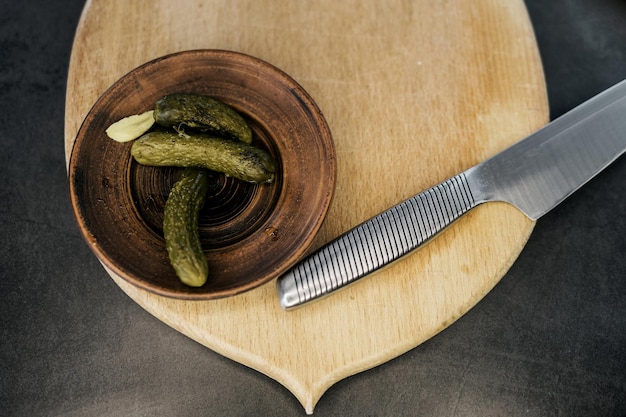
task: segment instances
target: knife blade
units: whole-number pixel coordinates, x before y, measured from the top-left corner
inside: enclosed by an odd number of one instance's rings
[[[468,211],[480,204],[497,201],[511,203],[532,220],[539,219],[622,155],[626,149],[626,79],[580,105],[519,142],[488,159],[398,204],[355,227],[316,251],[296,265],[278,279],[277,290],[281,308],[290,309],[326,295],[355,281],[410,253],[428,241]]]

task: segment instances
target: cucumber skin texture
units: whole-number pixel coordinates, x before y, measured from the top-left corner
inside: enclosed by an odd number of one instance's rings
[[[204,135],[182,136],[175,132],[164,132],[156,131],[145,134],[134,142],[130,152],[137,162],[144,165],[162,166],[198,167],[224,173],[229,176],[253,183],[271,183],[274,179],[276,167],[272,157],[264,150],[242,142]]]
[[[252,131],[242,116],[229,106],[216,99],[206,96],[187,94],[172,94],[163,97],[155,103],[154,116],[156,123],[168,127],[176,127],[183,125],[232,138],[250,144],[252,140]]]
[[[173,186],[166,202],[164,212],[163,229],[169,260],[179,279],[188,286],[199,287],[206,283],[209,271],[207,260],[202,250],[199,235],[198,225],[199,211],[203,204],[208,188],[208,175],[205,170],[197,168],[186,168],[180,178]]]

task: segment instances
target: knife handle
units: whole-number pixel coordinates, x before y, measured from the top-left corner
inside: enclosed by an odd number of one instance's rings
[[[281,308],[289,309],[328,294],[373,272],[407,254],[426,242],[462,215],[477,205],[465,173],[461,173],[379,214],[347,232],[310,255],[278,279],[277,287]]]

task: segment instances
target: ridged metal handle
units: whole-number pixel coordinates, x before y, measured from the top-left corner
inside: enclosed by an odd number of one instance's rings
[[[383,212],[346,233],[315,252],[278,279],[277,287],[280,303],[284,309],[292,308],[325,295],[373,272],[407,254],[423,244],[477,204],[464,172]]]

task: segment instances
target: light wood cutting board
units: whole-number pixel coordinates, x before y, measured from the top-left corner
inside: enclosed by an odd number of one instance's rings
[[[318,246],[382,210],[489,157],[547,123],[548,109],[542,68],[531,24],[522,0],[341,0],[209,0],[151,1],[148,6],[140,0],[92,0],[87,2],[78,27],[70,64],[67,89],[65,147],[68,160],[79,125],[100,94],[125,73],[151,59],[177,51],[202,48],[235,50],[261,58],[286,71],[312,95],[328,120],[336,145],[338,167],[336,195],[313,248]],[[517,257],[535,225],[509,205],[491,203],[473,210],[430,244],[392,266],[337,293],[295,311],[285,312],[279,308],[274,282],[233,298],[199,302],[171,300],[134,287],[108,271],[122,290],[154,316],[207,347],[276,379],[296,396],[309,414],[328,387],[345,377],[378,365],[415,347],[457,320],[495,286]]]

